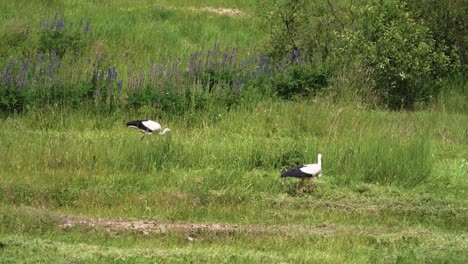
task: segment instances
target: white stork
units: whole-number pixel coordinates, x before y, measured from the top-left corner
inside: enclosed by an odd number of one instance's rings
[[[135,121],[131,121],[126,124],[127,127],[139,129],[143,133],[142,139],[147,134],[151,134],[159,131],[159,135],[163,135],[171,131],[170,130],[169,128],[165,128],[161,133],[161,125],[157,122],[150,120],[137,120]]]
[[[322,176],[322,155],[318,153],[318,162],[315,164],[310,164],[300,165],[296,167],[286,171],[282,173],[281,177],[294,177],[301,178],[302,180],[298,185],[296,191],[298,193],[299,193],[299,189],[302,188],[303,183],[306,178],[310,178],[309,189],[309,193],[312,192],[313,188],[312,183],[313,178],[318,176],[318,177]]]

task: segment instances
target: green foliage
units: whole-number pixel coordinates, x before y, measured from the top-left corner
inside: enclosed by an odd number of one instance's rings
[[[127,104],[130,109],[138,109],[142,107],[150,107],[154,109],[154,111],[164,113],[170,116],[173,115],[179,115],[187,110],[187,102],[185,97],[181,92],[180,95],[177,91],[167,90],[160,90],[156,87],[146,86],[142,89],[136,89],[130,92],[127,100]]]
[[[293,64],[284,71],[275,76],[272,82],[273,91],[279,96],[285,99],[292,99],[300,97],[306,97],[310,95],[315,95],[319,90],[327,85],[329,77],[329,72],[321,68],[316,67],[310,64]]]
[[[259,1],[257,12],[271,39],[268,44],[271,53],[277,57],[283,57],[287,56],[299,48],[308,59],[316,64],[320,63],[325,64],[330,63],[330,60],[340,56],[336,49],[342,35],[349,31],[352,31],[357,17],[356,11],[365,4],[365,1],[334,1],[324,0],[312,1],[290,0],[276,0],[272,1],[267,0],[263,1]]]
[[[42,53],[49,54],[53,52],[61,58],[67,53],[71,53],[74,55],[80,54],[84,49],[86,45],[85,37],[87,37],[89,33],[89,22],[87,22],[85,26],[83,19],[80,20],[79,25],[75,28],[73,27],[73,23],[67,24],[64,15],[59,16],[57,12],[51,21],[47,18],[41,21],[41,27],[39,33],[38,51]]]
[[[416,103],[428,103],[430,99],[438,94],[439,88],[439,79],[448,72],[449,58],[437,50],[428,28],[415,22],[407,12],[393,3],[382,3],[375,6],[368,6],[364,9],[356,31],[353,35],[352,44],[355,52],[355,56],[363,60],[366,66],[370,70],[375,92],[387,106],[393,109],[405,108],[406,109],[413,109]]]
[[[424,2],[409,1],[409,5],[395,1],[363,1],[355,3],[347,1],[306,1],[278,0],[259,2],[259,13],[268,29],[271,38],[269,45],[272,54],[283,57],[299,48],[309,60],[326,68],[333,69],[330,73],[331,78],[339,79],[343,77],[352,78],[358,94],[371,103],[377,98],[378,104],[393,109],[413,109],[417,106],[426,105],[439,95],[440,87],[440,79],[450,72],[460,71],[460,58],[463,62],[463,41],[461,37],[464,28],[460,13],[464,9],[458,1],[446,1],[457,10],[445,11],[446,5],[438,2],[436,9],[423,13],[427,9],[431,9],[431,5]],[[372,92],[363,92],[358,89],[372,86]],[[342,94],[349,94],[345,87],[340,87]],[[361,68],[360,70],[348,73],[349,69]],[[450,22],[442,23],[447,17],[451,18]],[[342,67],[343,64],[348,65],[353,64],[353,67]],[[446,35],[441,33],[447,29]],[[350,84],[345,79],[343,83]]]
[[[67,52],[76,54],[84,50],[85,43],[81,34],[79,33],[71,33],[59,31],[44,31],[40,33],[39,40],[38,51],[45,53],[55,52],[59,57],[63,57]]]
[[[27,53],[28,49],[31,49],[31,47],[27,47],[29,43],[28,42],[28,38],[30,38],[30,24],[20,19],[12,19],[3,22],[3,27],[4,28],[0,27],[0,56],[9,56],[13,51],[17,51],[22,49],[26,46],[27,48],[23,51],[18,53]]]
[[[25,105],[27,99],[26,98],[25,94],[21,90],[14,86],[6,86],[0,85],[0,112],[6,112],[8,113],[16,111],[21,111]]]
[[[295,50],[300,49],[299,44],[303,39],[301,36],[306,25],[305,20],[307,16],[306,7],[308,1],[292,0],[277,0],[273,1],[260,1],[258,9],[259,15],[268,26],[271,39],[271,51],[279,57],[285,56]]]
[[[451,58],[452,67],[454,71],[458,71],[457,67],[460,61],[465,68],[468,61],[467,48],[468,45],[466,35],[466,29],[468,25],[466,18],[467,2],[462,0],[431,0],[427,1],[409,0],[403,0],[403,5],[420,24],[423,24],[430,29],[437,48],[442,51]]]
[[[96,93],[97,91],[96,83],[90,82],[78,82],[74,87],[72,90],[76,92],[76,95],[71,98],[73,100],[79,100],[81,103],[86,104],[93,101]]]
[[[220,86],[226,85],[227,86],[232,86],[234,82],[236,75],[236,73],[232,70],[227,70],[215,71],[212,69],[207,69],[202,75],[201,80],[202,86],[206,88],[207,88],[210,93],[215,85]]]

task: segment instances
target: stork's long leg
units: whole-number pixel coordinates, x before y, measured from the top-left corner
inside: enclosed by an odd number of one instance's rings
[[[309,192],[310,194],[313,190],[313,177],[311,177],[309,185]]]
[[[296,194],[299,194],[299,190],[302,189],[302,186],[304,182],[305,178],[303,178],[298,184],[297,188],[296,189]]]

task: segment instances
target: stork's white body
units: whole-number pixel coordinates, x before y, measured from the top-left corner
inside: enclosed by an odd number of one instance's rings
[[[308,177],[318,176],[318,177],[322,176],[322,171],[321,164],[306,164],[305,166],[304,164],[302,168],[299,168],[299,170],[306,174],[311,175]]]
[[[161,133],[161,125],[157,122],[150,120],[137,120],[135,121],[131,121],[127,123],[127,127],[139,129],[142,133],[146,134],[150,134],[159,132],[160,135],[163,135],[171,131],[170,130],[169,128],[165,128]]]

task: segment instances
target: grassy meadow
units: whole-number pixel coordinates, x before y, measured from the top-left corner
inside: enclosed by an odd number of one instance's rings
[[[216,102],[216,97],[207,97],[201,110],[192,108],[175,115],[166,114],[149,106],[98,111],[93,108],[51,104],[46,107],[28,107],[25,111],[2,113],[0,123],[0,263],[465,263],[468,259],[468,116],[465,85],[454,83],[457,89],[447,89],[436,102],[424,109],[412,111],[392,111],[364,106],[360,101],[321,93],[314,97],[288,101],[277,98],[252,99],[232,108]],[[3,46],[0,56],[3,66],[10,56],[26,56],[37,43],[34,33],[40,20],[61,11],[72,21],[89,20],[91,27],[84,50],[88,54],[107,52],[118,55],[125,54],[140,64],[146,65],[159,55],[189,57],[194,50],[216,44],[259,48],[268,37],[261,29],[252,15],[255,8],[253,1],[163,1],[115,0],[111,1],[0,1]],[[297,179],[280,179],[282,170],[303,163],[316,163],[318,153],[323,154],[323,177],[316,179],[314,193],[295,194]],[[165,136],[152,135],[141,139],[140,132],[125,127],[125,122],[137,119],[153,119],[172,130]],[[241,16],[206,11],[206,7],[239,9]],[[127,68],[125,56],[116,56],[114,63],[122,68]],[[31,26],[30,36],[22,39],[23,24]],[[20,42],[12,45],[11,38]]]

